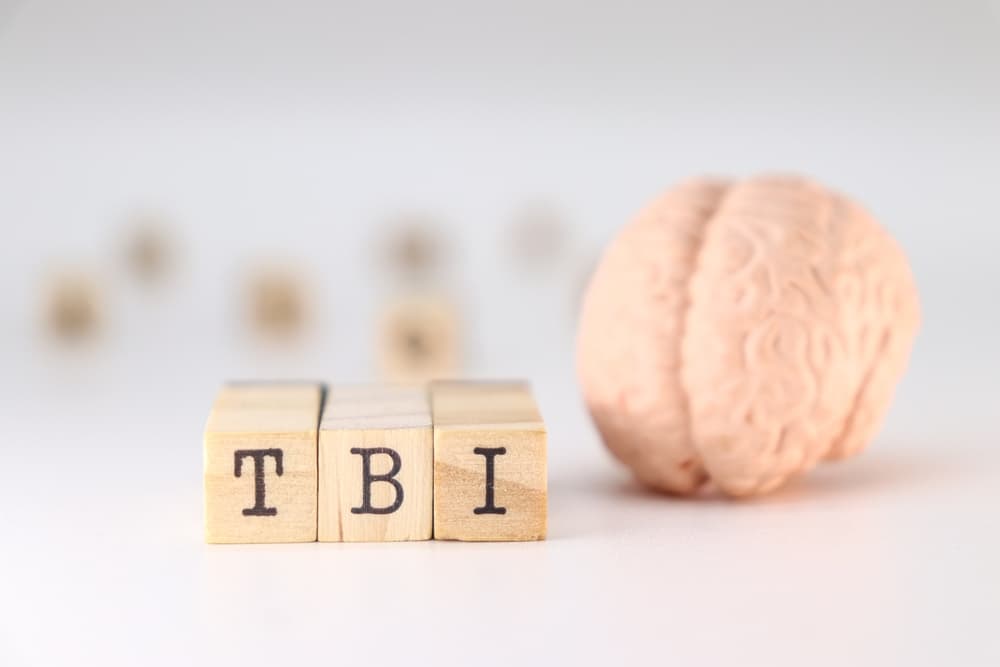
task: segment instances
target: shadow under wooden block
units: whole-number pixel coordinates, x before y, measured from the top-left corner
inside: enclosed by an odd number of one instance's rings
[[[326,398],[319,438],[319,481],[318,536],[320,541],[382,541],[427,540],[432,536],[433,465],[431,416],[426,388],[410,386],[331,387]]]
[[[205,540],[212,543],[308,542],[316,540],[317,464],[317,431],[323,392],[319,384],[234,384],[223,387],[217,397],[207,423],[204,440]]]
[[[544,539],[547,525],[547,486],[546,431],[528,384],[511,382],[467,382],[444,381],[431,383],[431,400],[434,425],[434,534],[436,539],[475,541],[512,541]]]
[[[390,303],[383,311],[380,327],[379,356],[382,377],[391,382],[424,382],[432,379],[455,376],[459,369],[461,353],[460,347],[458,311],[452,303],[443,298],[421,297],[411,297]]]

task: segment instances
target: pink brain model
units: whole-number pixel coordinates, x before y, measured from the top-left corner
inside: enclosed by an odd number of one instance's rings
[[[624,228],[605,253],[585,295],[578,335],[578,372],[586,402],[608,447],[647,486],[677,494],[693,493],[709,480],[727,494],[738,496],[766,493],[822,460],[839,459],[859,452],[874,435],[905,366],[919,321],[919,301],[906,258],[890,236],[857,204],[808,180],[794,178],[760,177],[738,182],[697,180],[682,184],[657,199]]]

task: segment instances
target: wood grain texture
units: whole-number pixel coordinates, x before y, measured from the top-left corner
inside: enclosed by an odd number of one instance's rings
[[[434,534],[436,539],[474,541],[515,541],[544,539],[547,525],[547,483],[546,430],[528,385],[520,382],[469,382],[444,381],[431,383],[431,400],[434,425]],[[488,482],[492,466],[492,490]]]
[[[428,540],[432,535],[433,472],[433,446],[430,407],[425,386],[375,386],[333,387],[327,396],[319,437],[319,482],[318,535],[320,541],[383,541]],[[365,461],[367,457],[369,477],[367,506],[365,502]]]
[[[316,540],[317,462],[318,426],[323,389],[319,384],[293,384],[234,384],[223,387],[217,396],[207,423],[204,438],[205,540],[212,543],[308,542]]]

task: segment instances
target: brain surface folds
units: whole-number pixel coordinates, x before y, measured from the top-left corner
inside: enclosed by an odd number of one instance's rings
[[[864,210],[843,197],[809,181],[795,178],[761,177],[739,182],[697,180],[673,188],[642,211],[609,246],[591,281],[583,304],[578,339],[578,371],[585,399],[608,448],[647,486],[678,494],[693,493],[709,480],[731,496],[765,493],[822,460],[840,458],[857,452],[872,438],[891,399],[893,387],[904,370],[919,319],[918,297],[904,254]]]

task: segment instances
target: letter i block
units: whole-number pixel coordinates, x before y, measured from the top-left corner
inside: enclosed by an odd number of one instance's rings
[[[355,387],[332,387],[327,396],[319,435],[319,541],[382,541],[427,540],[432,536],[433,468],[431,415],[426,388],[407,386],[359,386]]]
[[[546,431],[528,386],[522,383],[452,382],[432,382],[431,398],[434,429],[434,538],[473,541],[516,541],[545,539],[547,519],[547,488]]]
[[[212,543],[308,542],[316,540],[317,458],[318,426],[323,390],[319,384],[233,384],[223,388],[218,395],[207,423],[204,439],[205,540]]]

